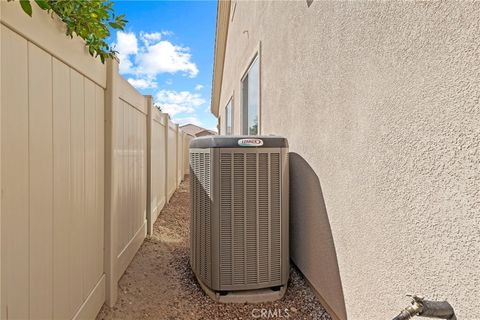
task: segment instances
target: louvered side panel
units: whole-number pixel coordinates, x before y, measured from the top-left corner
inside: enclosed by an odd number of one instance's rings
[[[204,267],[203,265],[205,283],[211,284],[211,253],[212,249],[211,244],[211,182],[211,164],[210,153],[204,153],[204,173],[205,171],[202,194],[204,207],[204,214],[205,230],[205,234],[204,239],[205,239],[204,262]]]
[[[199,254],[200,262],[200,273],[202,280],[205,279],[206,250],[205,249],[206,244],[205,233],[205,205],[203,193],[203,187],[205,176],[204,154],[200,152],[199,169],[201,173],[199,181],[200,183],[199,197],[200,215],[200,250]]]
[[[254,284],[258,282],[257,275],[257,218],[257,153],[246,153],[246,164],[245,168],[246,172],[246,211],[245,232],[246,258],[245,256],[246,264],[246,284]]]
[[[234,200],[233,217],[233,285],[245,284],[245,208],[245,155],[242,153],[234,153],[233,184],[234,188],[233,193]]]
[[[195,216],[195,233],[196,231],[195,238],[196,243],[195,246],[195,252],[196,270],[201,277],[200,270],[201,272],[200,265],[200,248],[202,243],[201,232],[200,233],[201,225],[201,209],[200,192],[201,186],[200,184],[201,174],[199,166],[200,166],[200,154],[197,153],[195,156],[196,185],[195,192],[196,193],[195,198],[195,205],[196,209]]]
[[[269,250],[270,246],[269,227],[269,166],[269,153],[260,153],[258,167],[259,174],[258,181],[258,228],[259,232],[258,255],[258,268],[259,282],[263,283],[269,281],[269,257],[270,253]]]
[[[195,207],[195,183],[196,179],[195,172],[193,169],[194,161],[194,154],[190,152],[189,155],[189,167],[191,180],[190,183],[190,263],[193,270],[195,270],[195,258],[194,260],[195,255],[194,251],[195,227],[194,221]]]
[[[232,285],[232,200],[233,196],[232,183],[232,154],[228,153],[222,153],[220,156],[220,182],[221,186],[220,193],[220,267],[220,285]]]
[[[191,185],[192,207],[191,220],[192,230],[191,235],[192,239],[191,252],[192,257],[191,264],[192,262],[192,267],[197,273],[199,263],[198,262],[198,247],[199,243],[198,235],[199,237],[198,228],[199,227],[198,220],[199,214],[200,214],[198,205],[199,201],[198,197],[199,183],[199,174],[198,169],[199,153],[191,153],[191,174],[192,180]]]
[[[212,206],[211,199],[211,158],[210,153],[204,151],[202,152],[191,152],[190,157],[191,175],[192,179],[191,184],[191,199],[192,203],[191,226],[191,261],[192,267],[197,275],[204,283],[209,284],[211,280],[211,211]]]
[[[270,281],[281,281],[281,208],[280,185],[281,181],[280,172],[280,153],[272,153],[270,161],[270,187],[271,201],[270,205],[271,209],[270,211],[271,227],[271,270]]]

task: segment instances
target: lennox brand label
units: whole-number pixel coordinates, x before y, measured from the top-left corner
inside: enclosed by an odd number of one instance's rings
[[[242,139],[238,140],[238,145],[244,147],[258,147],[263,145],[263,140],[259,139],[251,138],[245,138],[247,139]]]

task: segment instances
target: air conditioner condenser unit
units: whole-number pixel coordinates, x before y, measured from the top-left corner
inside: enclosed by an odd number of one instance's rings
[[[210,136],[193,139],[190,146],[191,221],[190,225],[191,247],[190,264],[201,286],[208,295],[218,302],[247,302],[251,303],[273,301],[282,297],[286,290],[289,275],[288,178],[288,143],[285,138],[274,136]]]

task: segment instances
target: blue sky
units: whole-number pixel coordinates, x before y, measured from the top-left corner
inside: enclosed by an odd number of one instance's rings
[[[116,1],[114,6],[116,14],[125,13],[128,24],[123,32],[114,32],[109,40],[119,52],[120,64],[120,73],[143,94],[149,94],[153,96],[156,103],[162,106],[163,111],[169,113],[172,117],[173,121],[181,124],[192,123],[211,129],[216,128],[217,120],[210,112],[210,104],[217,1]]]

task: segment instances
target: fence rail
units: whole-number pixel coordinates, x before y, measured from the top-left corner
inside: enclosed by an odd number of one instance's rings
[[[33,18],[26,16],[16,3],[1,2],[1,11],[1,165],[0,178],[2,193],[0,211],[1,266],[0,319],[23,319],[52,318],[73,319],[94,318],[104,302],[113,306],[117,297],[118,281],[152,227],[160,212],[188,171],[185,159],[190,136],[183,132],[152,104],[152,97],[140,95],[118,72],[118,62],[110,60],[105,65],[90,57],[82,41],[65,37],[62,23],[34,7]]]

